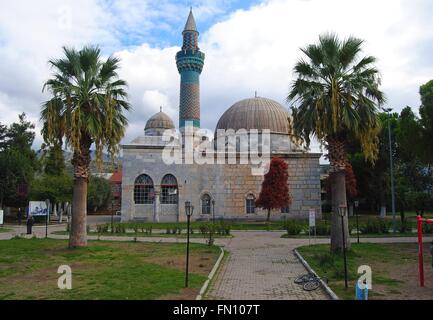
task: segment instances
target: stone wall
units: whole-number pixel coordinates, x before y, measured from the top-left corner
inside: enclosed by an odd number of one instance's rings
[[[123,153],[122,208],[122,222],[137,219],[154,220],[156,209],[159,221],[186,221],[184,206],[185,201],[191,201],[195,208],[193,219],[209,220],[212,215],[201,215],[201,196],[207,192],[215,201],[215,214],[217,218],[234,219],[265,220],[267,212],[257,209],[256,214],[246,215],[246,196],[253,193],[257,199],[260,192],[263,176],[255,176],[251,174],[251,166],[238,164],[188,165],[166,165],[161,159],[162,149],[158,148],[124,148]],[[279,220],[285,217],[304,218],[308,217],[309,209],[315,209],[319,217],[321,213],[320,182],[320,166],[319,162],[320,154],[295,153],[277,155],[287,160],[289,168],[289,188],[292,199],[289,214],[282,214],[279,209],[272,213],[272,220]],[[135,205],[133,197],[134,183],[136,178],[142,174],[148,174],[154,182],[156,194],[160,194],[161,179],[167,174],[172,174],[178,179],[179,205]]]

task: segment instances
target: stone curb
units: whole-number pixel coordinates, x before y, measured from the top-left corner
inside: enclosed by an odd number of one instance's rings
[[[209,285],[211,280],[212,280],[220,265],[225,253],[224,249],[221,247],[220,246],[221,252],[221,253],[218,259],[210,273],[209,272],[208,278],[202,287],[200,291],[198,297],[197,295],[196,300],[202,300],[203,296],[205,293]]]
[[[310,266],[307,262],[302,256],[295,248],[293,251],[296,257],[297,257],[307,270],[308,272],[313,274],[318,277],[318,276],[315,272]],[[323,287],[325,291],[330,297],[333,300],[339,300],[338,296],[334,293],[330,287],[321,279],[319,277],[320,281],[320,282]]]

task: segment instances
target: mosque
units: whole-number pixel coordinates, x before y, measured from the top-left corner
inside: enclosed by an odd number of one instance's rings
[[[122,145],[122,191],[121,214],[122,221],[175,222],[186,220],[185,209],[185,202],[190,201],[194,207],[193,220],[205,220],[218,219],[259,221],[266,219],[267,211],[255,207],[255,202],[260,193],[264,175],[257,170],[263,163],[244,161],[253,159],[253,140],[257,148],[255,158],[263,160],[266,153],[270,157],[280,157],[288,163],[289,179],[289,190],[292,201],[289,207],[272,211],[272,220],[294,217],[307,217],[311,209],[321,216],[320,154],[307,152],[291,137],[291,123],[292,119],[288,110],[274,100],[257,96],[234,103],[219,119],[213,138],[200,133],[200,76],[204,67],[205,54],[200,51],[198,44],[199,33],[191,10],[183,32],[183,46],[176,56],[176,62],[180,77],[179,127],[177,131],[171,118],[161,110],[147,121],[143,135],[138,137],[128,144]],[[188,155],[193,153],[201,155],[209,161],[187,161]],[[246,149],[240,141],[246,137]],[[233,133],[237,134],[234,140],[229,139]],[[252,139],[257,134],[257,140]],[[174,154],[179,156],[170,158]]]

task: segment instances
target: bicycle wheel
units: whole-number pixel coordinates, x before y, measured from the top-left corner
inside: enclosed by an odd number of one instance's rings
[[[301,276],[300,276],[295,279],[294,282],[296,284],[303,284],[309,281],[311,281],[312,277],[312,275],[310,274],[306,274]]]
[[[313,281],[306,282],[303,287],[304,290],[307,291],[313,291],[320,287],[320,281],[318,280],[311,280]]]

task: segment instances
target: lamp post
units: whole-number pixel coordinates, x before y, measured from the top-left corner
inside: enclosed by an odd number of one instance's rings
[[[188,288],[188,282],[189,264],[189,252],[190,232],[190,221],[192,214],[193,216],[194,207],[192,206],[190,201],[186,201],[185,204],[185,211],[187,218],[187,244],[186,263],[186,267],[185,284],[185,288]]]
[[[212,222],[212,226],[209,230],[209,246],[213,245],[213,241],[214,242],[212,237],[215,230],[215,201],[214,199],[211,201],[212,205],[212,217],[213,215]]]
[[[357,199],[355,202],[354,200],[355,212],[356,219],[357,231],[357,241],[358,245],[360,243],[359,232],[359,226],[358,211],[357,209],[359,205],[359,201]]]
[[[46,223],[45,234],[45,238],[48,238],[48,225],[50,210],[50,202],[48,198],[46,201],[45,199],[45,201],[47,208]]]
[[[396,230],[396,220],[395,199],[395,184],[394,180],[393,163],[392,141],[391,130],[391,116],[390,112],[392,111],[392,108],[382,108],[384,111],[388,113],[388,122],[389,144],[389,149],[390,165],[391,187],[392,212],[393,220],[392,225],[393,223],[393,231],[395,234]]]
[[[112,200],[111,203],[111,233],[114,233],[114,208],[115,200]]]
[[[212,203],[212,210],[213,220],[213,224],[215,224],[215,201],[213,198]]]
[[[344,221],[344,217],[346,216],[347,212],[347,206],[343,204],[341,204],[338,209],[341,219],[342,234],[342,238],[343,242],[342,241],[343,249],[344,268],[345,280],[345,287],[347,290],[348,286],[348,278],[347,267],[346,248],[345,234]]]

